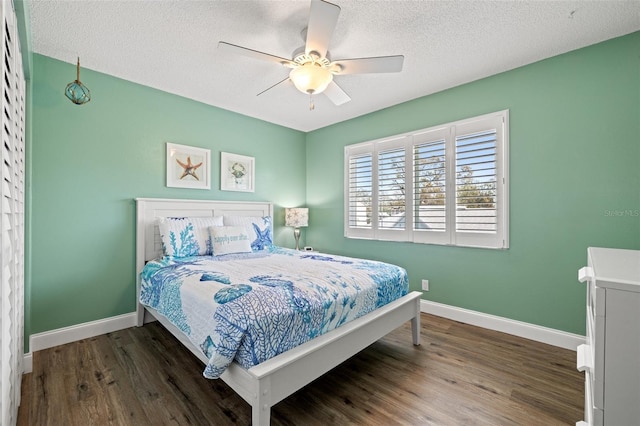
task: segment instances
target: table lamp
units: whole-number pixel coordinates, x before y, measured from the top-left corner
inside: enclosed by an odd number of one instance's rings
[[[295,249],[299,250],[300,227],[308,227],[308,208],[285,208],[285,226],[289,226],[294,227],[294,236],[296,243]]]

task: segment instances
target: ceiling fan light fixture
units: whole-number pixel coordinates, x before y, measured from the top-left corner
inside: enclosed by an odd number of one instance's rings
[[[274,88],[291,81],[300,92],[308,95],[310,103],[310,109],[314,109],[313,100],[313,95],[324,93],[328,99],[336,105],[341,105],[352,100],[341,87],[333,81],[335,75],[339,76],[349,74],[401,72],[404,56],[401,55],[343,59],[333,63],[329,51],[329,44],[335,30],[340,12],[340,6],[324,0],[311,0],[311,5],[308,24],[301,34],[305,44],[293,51],[291,60],[248,48],[220,41],[218,47],[249,57],[278,64],[290,68],[289,77],[284,79],[259,93],[258,96]]]
[[[300,91],[307,94],[315,94],[323,92],[332,81],[333,79],[333,75],[330,70],[314,62],[309,62],[293,69],[289,75],[296,88]]]

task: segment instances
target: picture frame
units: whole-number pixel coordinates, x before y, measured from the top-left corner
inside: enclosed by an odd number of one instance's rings
[[[220,169],[221,175],[220,179],[221,185],[221,190],[228,191],[255,192],[255,161],[254,157],[240,155],[223,152],[221,152],[221,158]]]
[[[210,161],[210,150],[208,149],[194,147],[170,143],[166,143],[166,186],[170,187],[200,189],[210,189],[211,174]]]

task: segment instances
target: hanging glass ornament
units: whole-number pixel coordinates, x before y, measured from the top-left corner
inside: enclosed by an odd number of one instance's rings
[[[66,97],[70,100],[77,105],[82,105],[90,101],[91,97],[90,90],[80,82],[80,62],[78,56],[77,67],[77,79],[66,86],[65,93]]]

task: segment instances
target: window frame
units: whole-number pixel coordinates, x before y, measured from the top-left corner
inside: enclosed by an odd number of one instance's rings
[[[348,238],[411,242],[416,243],[497,249],[507,249],[509,244],[509,110],[500,111],[375,140],[344,146],[344,236]],[[495,215],[496,227],[495,232],[467,231],[456,229],[456,182],[457,178],[456,167],[456,141],[462,137],[495,129]],[[414,163],[416,146],[431,143],[440,143],[444,141],[445,159],[444,157],[445,230],[415,229],[414,218],[417,207],[414,203],[416,167]],[[404,148],[404,185],[405,221],[403,229],[379,228],[379,211],[378,170],[380,153],[399,148]],[[371,181],[371,208],[370,227],[365,229],[350,226],[349,216],[350,212],[350,159],[365,155],[371,155],[372,160]]]

